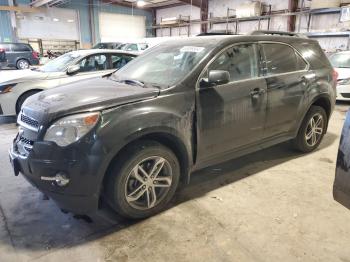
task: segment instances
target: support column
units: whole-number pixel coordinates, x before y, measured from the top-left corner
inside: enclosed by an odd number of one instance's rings
[[[288,16],[288,31],[293,32],[295,32],[296,26],[296,16],[294,15],[292,16]],[[298,0],[289,0],[289,4],[288,9],[289,7],[289,12],[296,12],[298,8]]]
[[[201,3],[200,11],[201,17],[201,21],[207,21],[208,19],[208,0],[202,0]],[[202,24],[201,25],[201,33],[206,33],[208,30],[208,24],[206,23]]]

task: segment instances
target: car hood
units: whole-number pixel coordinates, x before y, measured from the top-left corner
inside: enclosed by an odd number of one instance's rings
[[[336,68],[334,69],[338,72],[339,76],[338,74],[338,80],[340,80],[350,78],[350,68]]]
[[[27,81],[32,81],[36,80],[45,79],[48,77],[48,73],[38,71],[34,71],[29,69],[25,70],[1,70],[0,73],[0,85],[6,84],[19,83]]]
[[[139,86],[128,85],[110,80],[105,78],[98,78],[81,81],[44,91],[30,97],[26,100],[22,108],[23,113],[39,121],[43,124],[59,117],[70,114],[87,111],[96,111],[114,107],[120,105],[152,98],[158,96],[159,92],[159,88],[143,88]]]

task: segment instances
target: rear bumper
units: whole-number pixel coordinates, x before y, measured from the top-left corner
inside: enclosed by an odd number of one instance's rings
[[[79,214],[90,214],[95,213],[98,209],[100,183],[102,174],[98,172],[103,155],[102,153],[100,158],[93,154],[89,155],[83,153],[91,151],[86,148],[86,144],[78,148],[71,147],[68,152],[64,149],[51,142],[38,142],[34,143],[32,151],[26,156],[20,155],[16,149],[16,143],[15,141],[9,152],[10,160],[14,168],[15,174],[21,173],[28,181],[42,192],[54,200],[61,209]],[[58,186],[54,181],[43,180],[43,177],[53,177],[59,172],[63,172],[70,180],[69,184],[63,187]]]

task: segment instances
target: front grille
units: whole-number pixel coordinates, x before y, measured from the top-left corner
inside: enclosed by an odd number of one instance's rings
[[[39,122],[36,120],[32,118],[27,116],[22,113],[20,116],[20,123],[18,124],[25,125],[31,129],[34,129],[36,132],[39,128]]]
[[[24,137],[20,137],[19,141],[25,144],[32,146],[34,142],[34,141],[28,139]]]
[[[345,98],[350,98],[350,93],[341,93],[341,95]]]

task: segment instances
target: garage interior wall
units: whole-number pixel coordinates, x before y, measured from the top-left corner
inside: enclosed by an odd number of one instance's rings
[[[187,5],[179,6],[169,8],[164,8],[156,10],[156,21],[158,25],[160,23],[162,18],[170,18],[174,17],[178,18],[179,15],[184,16],[191,16],[191,20],[195,20],[200,19],[200,8],[195,6]],[[174,28],[164,28],[156,30],[156,37],[175,36],[188,36],[188,30],[190,30],[190,36],[196,35],[200,33],[200,24],[190,25],[190,28],[186,27]]]
[[[153,21],[153,15],[151,11],[134,8],[133,10],[128,7],[120,6],[113,4],[101,4],[101,2],[97,0],[93,0],[93,5],[91,6],[93,15],[92,19],[92,23],[90,23],[90,15],[89,0],[73,0],[75,1],[70,1],[66,4],[59,7],[62,8],[75,10],[79,18],[79,34],[80,44],[82,48],[88,48],[100,41],[99,12],[128,15],[143,16],[145,20],[146,27],[152,26]],[[1,24],[0,37],[1,41],[11,42],[16,40],[13,34],[10,19],[9,11],[0,11],[0,20]],[[15,2],[19,5],[29,5],[31,1],[29,0],[18,0]],[[8,0],[0,0],[0,5],[8,5]],[[152,36],[152,30],[146,30],[146,36]],[[92,31],[94,32],[94,37],[90,36]],[[92,24],[94,30],[91,29]]]

